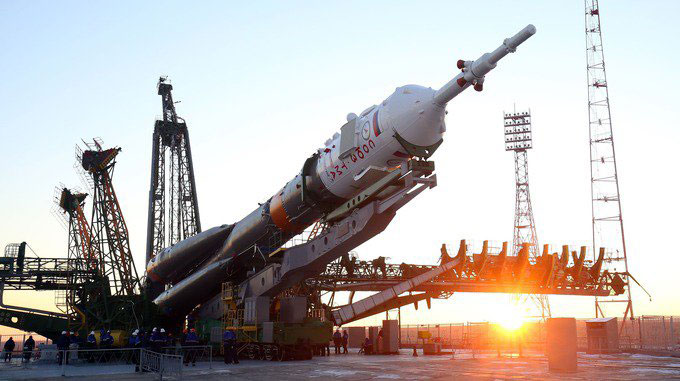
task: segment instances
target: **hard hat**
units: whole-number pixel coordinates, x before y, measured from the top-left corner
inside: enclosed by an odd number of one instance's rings
[[[157,331],[158,329],[159,328],[155,327],[154,326],[153,331]]]
[[[196,332],[196,330],[197,329],[193,328],[192,327],[191,332]]]
[[[96,332],[92,331],[91,330],[90,335],[94,335],[95,333]]]
[[[133,331],[133,335],[137,335],[138,334],[138,330],[134,330],[136,331]]]
[[[62,331],[61,334],[64,335],[66,334],[66,331]]]
[[[74,332],[72,331],[70,331],[70,334],[74,334]]]
[[[160,332],[163,333],[165,333],[165,329],[163,328],[161,328]]]
[[[110,333],[112,331],[108,330],[107,329],[106,333]]]

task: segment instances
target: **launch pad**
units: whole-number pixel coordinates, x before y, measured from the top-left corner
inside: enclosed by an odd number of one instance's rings
[[[579,371],[575,373],[548,372],[546,361],[539,353],[528,352],[522,358],[516,355],[499,357],[495,354],[473,354],[469,351],[457,351],[454,357],[450,355],[413,357],[409,350],[402,350],[398,356],[363,356],[355,353],[317,358],[303,362],[268,362],[243,360],[238,366],[224,364],[216,361],[210,366],[206,363],[199,363],[182,371],[182,380],[221,380],[227,377],[236,380],[262,379],[295,380],[310,378],[339,378],[349,380],[384,379],[410,380],[423,378],[442,379],[510,379],[523,378],[539,380],[553,379],[568,380],[597,379],[610,379],[614,373],[617,380],[662,379],[674,379],[680,377],[680,366],[674,358],[627,354],[609,355],[578,355]],[[117,380],[143,380],[156,379],[154,375],[134,373],[132,365],[99,365],[68,366],[66,377],[76,377],[80,380],[101,380],[103,376],[113,377]],[[7,379],[18,379],[63,380],[60,369],[35,366],[24,369],[0,365],[0,371]],[[167,376],[163,379],[177,379]]]

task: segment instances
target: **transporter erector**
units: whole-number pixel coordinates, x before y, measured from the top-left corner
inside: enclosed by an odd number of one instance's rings
[[[482,92],[485,75],[496,67],[497,62],[533,35],[537,29],[532,25],[528,25],[492,52],[484,54],[475,61],[457,61],[460,73],[438,90],[416,85],[399,86],[387,99],[366,109],[358,115],[350,113],[340,131],[303,163],[301,171],[272,196],[240,221],[207,230],[165,249],[149,261],[146,269],[149,282],[165,285],[165,290],[154,298],[154,302],[168,315],[183,316],[198,307],[199,315],[216,317],[223,308],[216,308],[222,283],[231,281],[242,301],[249,297],[272,297],[278,292],[323,270],[323,266],[384,230],[398,209],[424,189],[435,186],[434,163],[426,160],[444,142],[446,104],[470,86]],[[278,249],[286,242],[321,219],[327,227],[317,245],[309,243],[280,254]]]

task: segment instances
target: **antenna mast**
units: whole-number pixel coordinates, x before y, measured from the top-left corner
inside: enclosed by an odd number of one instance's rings
[[[585,21],[588,95],[591,181],[593,254],[598,246],[607,248],[604,259],[605,265],[610,271],[623,269],[626,274],[623,278],[625,282],[625,293],[614,298],[595,298],[596,317],[604,316],[602,303],[625,303],[626,306],[620,328],[621,332],[628,317],[633,318],[633,307],[628,272],[628,266],[617,169],[612,128],[607,79],[606,74],[601,29],[599,0],[585,0]]]

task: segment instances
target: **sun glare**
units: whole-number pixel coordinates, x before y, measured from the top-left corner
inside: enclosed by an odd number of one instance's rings
[[[499,306],[499,312],[497,322],[504,330],[511,332],[515,331],[521,328],[524,322],[523,314],[520,306],[514,303],[509,301],[505,306]]]
[[[523,319],[519,316],[509,316],[502,318],[499,322],[502,328],[508,331],[515,331],[521,328],[523,324]]]

